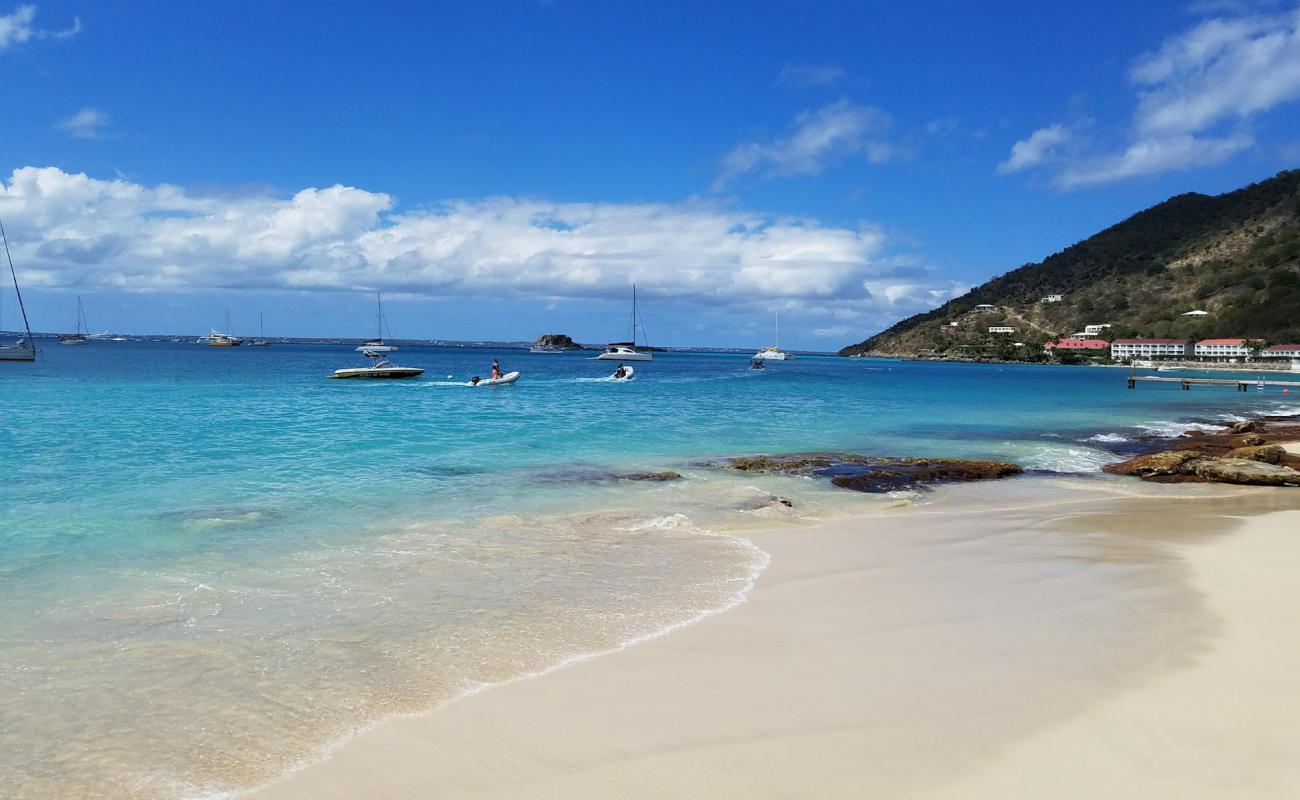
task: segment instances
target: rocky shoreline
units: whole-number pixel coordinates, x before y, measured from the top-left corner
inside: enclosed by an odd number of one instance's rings
[[[1284,445],[1300,442],[1300,423],[1289,417],[1263,417],[1235,423],[1225,431],[1209,432],[1192,427],[1175,441],[1159,440],[1166,446],[1102,468],[1107,473],[1137,477],[1147,481],[1164,483],[1207,482],[1271,486],[1300,486],[1300,454],[1289,451]]]

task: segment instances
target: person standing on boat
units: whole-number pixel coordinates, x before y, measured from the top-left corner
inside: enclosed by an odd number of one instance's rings
[[[492,363],[491,372],[491,379],[498,379],[504,376],[500,367],[498,359],[494,358]]]

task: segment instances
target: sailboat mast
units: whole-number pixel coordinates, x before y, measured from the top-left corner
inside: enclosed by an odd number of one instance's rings
[[[637,305],[637,290],[635,282],[633,288],[632,320],[631,323],[631,340],[633,349],[635,350],[636,342]]]
[[[7,242],[7,234],[5,233],[2,221],[0,221],[0,238],[3,242],[8,263],[11,272],[11,276],[23,319],[28,342],[32,343],[32,337],[19,286],[16,277],[16,273]]]
[[[377,292],[377,338],[382,344],[383,340],[383,326],[382,303],[381,293]]]
[[[775,344],[779,352],[780,347],[779,340],[779,310],[774,310],[775,320]]]

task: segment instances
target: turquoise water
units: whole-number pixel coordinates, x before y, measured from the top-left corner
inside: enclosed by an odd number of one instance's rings
[[[849,513],[887,501],[796,478],[728,475],[700,464],[711,457],[760,452],[830,449],[893,455],[975,455],[1011,458],[1036,470],[1092,473],[1137,433],[1218,422],[1246,412],[1300,411],[1300,403],[1280,393],[1125,386],[1123,370],[870,361],[807,357],[752,372],[745,356],[659,353],[627,383],[608,382],[613,365],[578,354],[536,356],[513,350],[406,347],[393,360],[429,370],[416,382],[337,382],[324,376],[363,360],[348,347],[308,346],[220,349],[184,344],[99,342],[76,349],[49,343],[37,364],[0,364],[5,423],[0,431],[0,703],[0,797],[179,797],[228,791],[269,778],[377,717],[434,706],[465,691],[633,640],[734,602],[764,562],[740,531]],[[459,383],[486,372],[493,356],[524,376],[512,387],[470,388]],[[660,484],[615,480],[619,472],[678,469],[687,480]],[[793,510],[762,503],[771,493],[795,499]]]

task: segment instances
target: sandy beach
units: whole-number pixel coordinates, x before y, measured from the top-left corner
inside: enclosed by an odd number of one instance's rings
[[[746,603],[670,634],[533,678],[492,688],[425,714],[386,721],[339,745],[331,755],[251,794],[258,798],[647,798],[667,797],[1080,798],[1276,798],[1300,794],[1300,639],[1290,598],[1300,563],[1300,497],[1286,490],[1244,491],[1205,486],[1154,487],[1119,481],[1023,481],[1014,489],[960,486],[935,503],[822,525],[745,535],[772,556]]]

